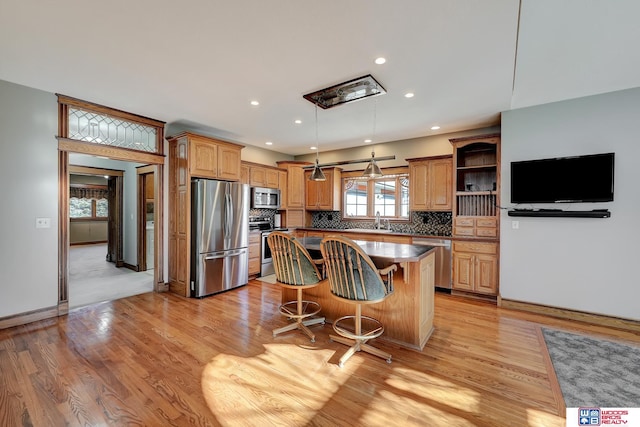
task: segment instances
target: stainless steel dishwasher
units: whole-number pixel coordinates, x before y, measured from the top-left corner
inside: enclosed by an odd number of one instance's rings
[[[451,241],[450,239],[428,237],[422,238],[417,238],[413,237],[413,244],[432,246],[436,248],[435,259],[435,287],[446,289],[451,289],[452,285],[452,264]]]

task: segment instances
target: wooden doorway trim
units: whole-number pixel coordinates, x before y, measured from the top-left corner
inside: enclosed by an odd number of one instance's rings
[[[59,286],[58,315],[67,314],[69,310],[68,291],[69,257],[69,180],[69,153],[75,151],[68,151],[59,146],[59,230],[58,260]],[[169,290],[164,280],[164,235],[163,231],[164,217],[163,187],[164,177],[164,157],[162,157],[163,163],[154,165],[157,185],[154,186],[155,205],[154,216],[157,225],[154,229],[154,289],[157,293]],[[118,160],[128,160],[121,159],[127,154],[121,153]],[[122,181],[122,176],[118,177]]]
[[[156,209],[155,195],[156,177],[156,167],[152,165],[141,166],[136,168],[137,178],[137,203],[138,207],[137,230],[137,249],[138,271],[147,271],[148,260],[147,259],[147,211],[149,200],[153,200],[153,224],[154,244],[155,242],[155,229],[157,226],[155,215]],[[151,182],[153,192],[149,196],[149,180],[153,181]]]
[[[58,315],[67,314],[69,309],[68,292],[69,252],[69,153],[78,153],[104,157],[117,160],[155,165],[155,173],[156,183],[154,190],[156,207],[155,212],[156,223],[154,245],[154,291],[159,292],[168,291],[168,286],[164,280],[164,167],[166,158],[164,154],[164,122],[133,114],[97,104],[58,94],[58,140],[59,196],[58,201],[59,205],[58,284]],[[69,111],[70,107],[117,118],[155,128],[156,152],[148,152],[77,140],[69,138]]]

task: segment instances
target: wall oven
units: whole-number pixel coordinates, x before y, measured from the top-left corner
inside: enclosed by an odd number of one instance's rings
[[[281,204],[280,201],[280,190],[278,189],[257,187],[251,187],[251,208],[256,209],[279,209]]]

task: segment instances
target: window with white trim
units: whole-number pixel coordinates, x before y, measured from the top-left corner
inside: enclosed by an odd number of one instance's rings
[[[380,217],[394,220],[409,220],[409,183],[408,174],[399,174],[397,175],[388,175],[378,178],[345,178],[343,182],[344,188],[343,211],[343,218],[347,220],[354,219],[368,219],[375,218],[377,212],[381,213]]]

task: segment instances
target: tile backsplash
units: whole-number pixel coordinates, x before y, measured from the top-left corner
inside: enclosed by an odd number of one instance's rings
[[[452,212],[411,212],[411,222],[395,223],[391,222],[391,230],[398,232],[444,236],[451,236],[452,230]],[[343,221],[341,211],[319,211],[312,213],[312,227],[326,229],[347,229],[356,228],[369,229],[374,227],[374,223],[365,221]]]

